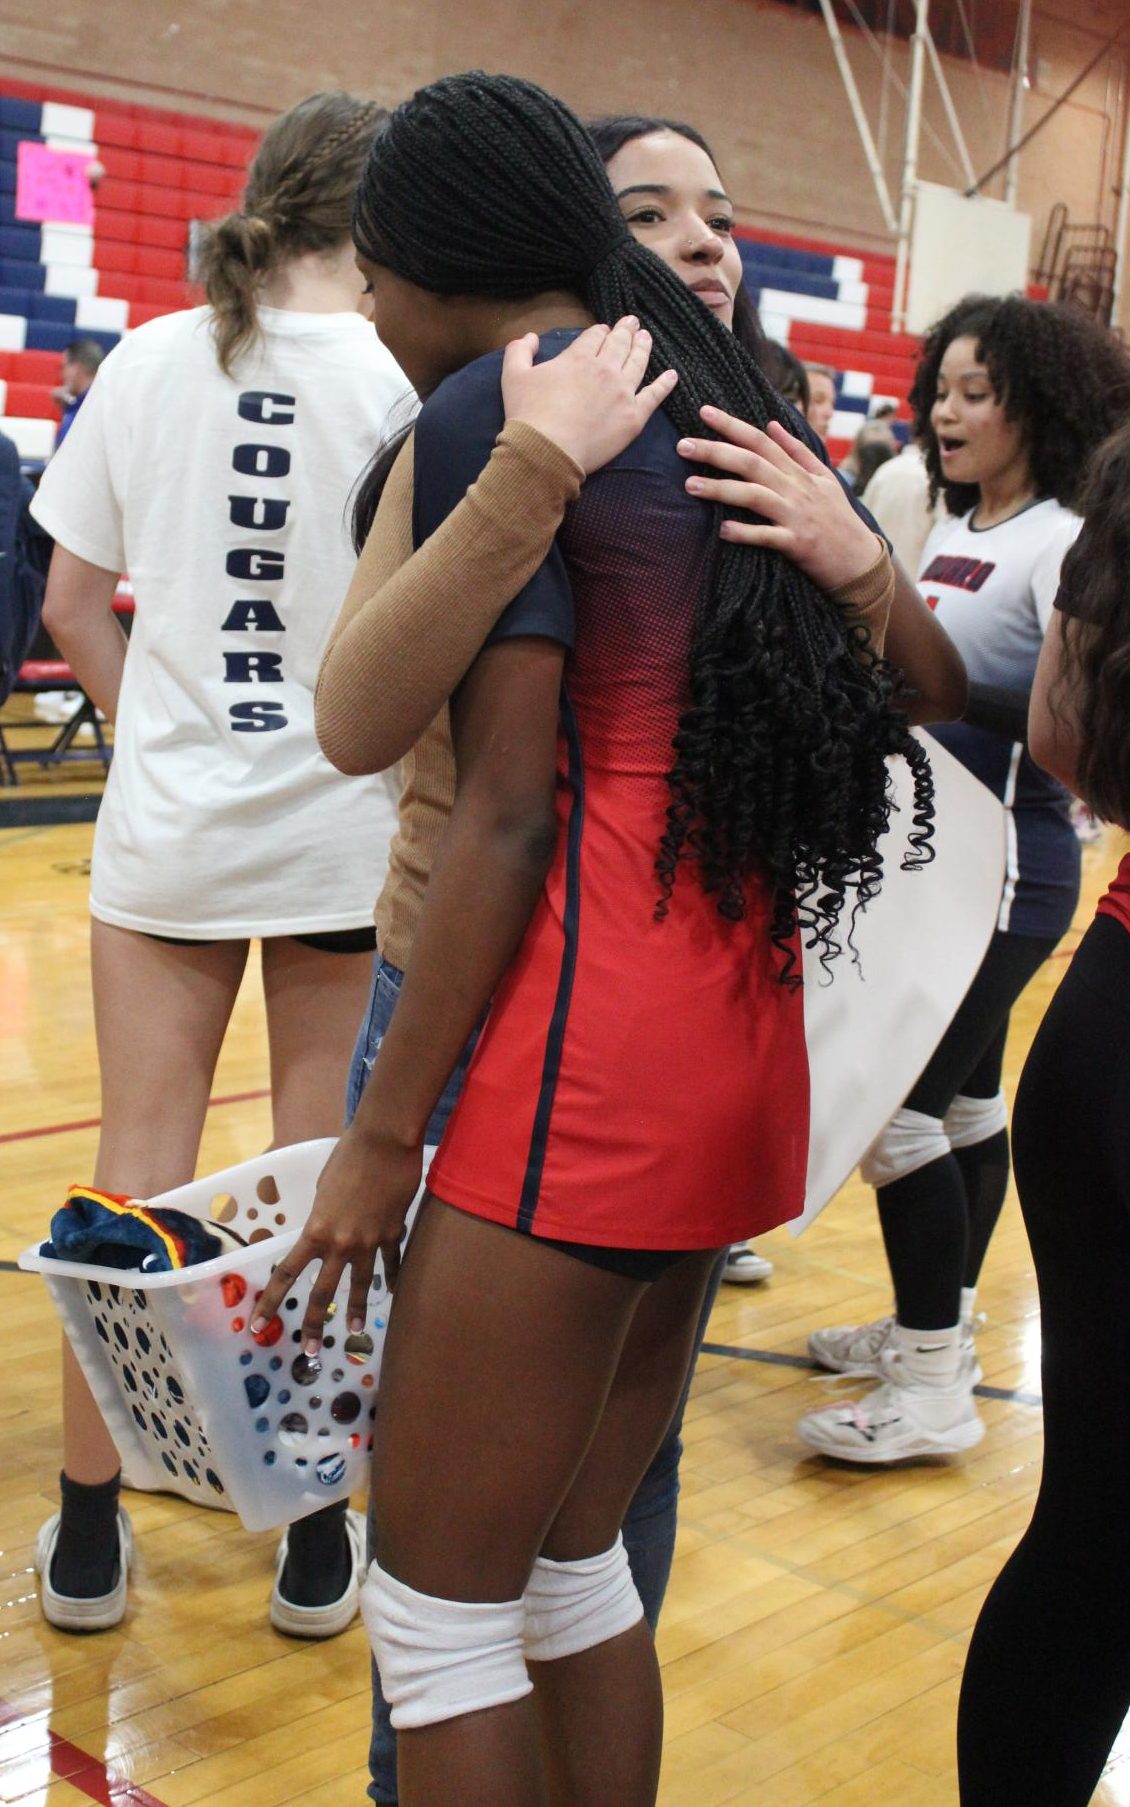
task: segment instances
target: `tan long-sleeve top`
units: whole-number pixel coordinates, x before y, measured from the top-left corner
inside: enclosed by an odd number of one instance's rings
[[[324,754],[342,772],[371,774],[402,760],[400,820],[375,918],[381,956],[402,969],[406,966],[436,851],[455,799],[455,765],[447,700],[461,681],[504,609],[540,567],[585,475],[561,448],[524,422],[509,421],[500,435],[489,462],[464,499],[418,550],[413,546],[413,444],[410,436],[395,461],[322,664],[316,692],[316,732]],[[866,624],[875,650],[880,649],[894,590],[894,571],[885,543],[873,567],[831,597],[852,619]]]

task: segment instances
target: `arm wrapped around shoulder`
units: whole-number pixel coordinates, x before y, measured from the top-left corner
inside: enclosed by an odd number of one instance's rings
[[[368,773],[387,769],[410,750],[458,686],[504,609],[546,558],[568,504],[578,496],[584,475],[571,458],[530,425],[513,421],[504,427],[481,474],[437,530],[413,551],[413,452],[410,440],[394,466],[322,666],[316,691],[316,732],[325,756],[343,772]]]
[[[853,625],[862,625],[867,629],[872,649],[877,655],[883,652],[887,623],[895,591],[895,568],[886,542],[877,537],[878,553],[874,564],[858,577],[830,592],[830,599],[842,610]]]

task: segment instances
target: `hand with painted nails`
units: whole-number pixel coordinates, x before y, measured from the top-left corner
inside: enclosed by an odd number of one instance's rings
[[[325,1317],[347,1267],[351,1272],[346,1318],[350,1334],[365,1329],[376,1256],[381,1254],[388,1288],[393,1289],[400,1264],[401,1240],[406,1216],[422,1180],[423,1146],[409,1147],[362,1132],[355,1123],[340,1139],[320,1177],[310,1217],[295,1246],[280,1260],[256,1305],[250,1328],[255,1335],[274,1317],[301,1274],[313,1261],[321,1264],[310,1293],[301,1329],[302,1347],[308,1355],[316,1355],[321,1346]]]
[[[757,519],[726,519],[720,530],[722,536],[737,543],[778,550],[827,593],[863,575],[875,565],[878,554],[875,532],[857,515],[838,477],[802,442],[776,421],[765,432],[709,405],[700,410],[704,422],[719,438],[684,438],[678,442],[679,453],[691,463],[708,466],[720,473],[717,477],[696,474],[686,479],[687,492],[706,501],[746,511]]]
[[[588,476],[625,450],[675,388],[679,378],[669,369],[641,388],[651,354],[652,339],[635,316],[625,316],[612,328],[597,324],[585,330],[556,357],[535,365],[539,345],[538,334],[530,333],[508,344],[503,360],[502,393],[507,420],[523,420],[560,446]]]

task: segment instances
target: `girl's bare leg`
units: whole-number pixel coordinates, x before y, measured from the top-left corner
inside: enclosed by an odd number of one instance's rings
[[[611,1546],[633,1496],[672,1419],[691,1360],[702,1302],[716,1256],[710,1251],[679,1263],[646,1290],[636,1309],[604,1412],[581,1468],[543,1544],[542,1554],[560,1562]],[[658,1785],[663,1722],[662,1695],[652,1633],[643,1620],[629,1632],[570,1657],[530,1666],[539,1716],[548,1807],[605,1807],[606,1802],[651,1803]]]
[[[343,1126],[346,1084],[351,1056],[365,1010],[373,968],[373,952],[346,954],[313,949],[291,937],[265,940],[261,949],[270,1054],[273,1137],[275,1147],[339,1134]]]
[[[261,951],[270,1056],[273,1145],[278,1147],[339,1134],[343,1124],[347,1076],[352,1052],[365,1009],[372,974],[373,952],[345,954],[310,948],[293,937],[265,939]],[[297,1626],[287,1609],[315,1610],[334,1606],[349,1593],[356,1602],[353,1554],[347,1539],[345,1501],[312,1514],[290,1527],[287,1536],[287,1559],[275,1591],[283,1597],[272,1604],[275,1627],[291,1635],[326,1635],[320,1620],[308,1631]]]
[[[100,1075],[102,1122],[92,1183],[99,1189],[145,1198],[192,1180],[216,1062],[246,961],[247,942],[171,945],[96,921],[92,922],[92,968],[95,1022]],[[118,1471],[119,1457],[69,1344],[64,1342],[64,1470],[70,1478],[90,1485],[108,1480]]]
[[[573,1494],[609,1401],[645,1287],[428,1199],[421,1213],[398,1286],[383,1368],[374,1477],[380,1566],[420,1593],[453,1602],[510,1601],[522,1596],[536,1555],[554,1538],[566,1500],[574,1504],[549,1555],[575,1535],[587,1547],[569,1554],[594,1555],[614,1543],[624,1509],[674,1409],[685,1372],[698,1304],[712,1257],[694,1258],[701,1280],[648,1322],[669,1331],[684,1304],[688,1322],[669,1335],[670,1348],[652,1348],[650,1385],[643,1345],[626,1370],[640,1418],[615,1480],[605,1478],[603,1461],[593,1467],[592,1501]],[[400,1734],[401,1807],[427,1807],[457,1799],[462,1807],[543,1807],[548,1798],[535,1708],[529,1698]],[[578,1698],[614,1681],[612,1707],[594,1705],[585,1750],[570,1760],[570,1774],[604,1777],[603,1801],[609,1801],[608,1775],[616,1774],[616,1807],[651,1807],[655,1795],[660,1721],[651,1636],[637,1627],[607,1646],[616,1658],[569,1659]],[[611,1751],[609,1741],[626,1736],[621,1699],[641,1724],[628,1752]]]
[[[99,1189],[146,1198],[193,1179],[202,1125],[218,1055],[246,961],[247,943],[169,944],[95,921],[92,925],[93,994],[101,1089],[102,1123],[92,1183]],[[78,1361],[63,1340],[63,1513],[45,1580],[59,1597],[45,1611],[64,1629],[86,1629],[81,1610],[74,1614],[68,1601],[100,1602],[116,1588],[118,1577],[117,1488],[119,1457]]]

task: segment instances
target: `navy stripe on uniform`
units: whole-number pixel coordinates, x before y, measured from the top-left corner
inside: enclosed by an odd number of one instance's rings
[[[564,946],[556,996],[548,1033],[539,1094],[516,1223],[516,1229],[529,1234],[537,1207],[577,961],[580,908],[580,856],[585,801],[583,761],[576,721],[564,685],[561,694],[561,716],[568,749],[568,779],[573,795],[567,834],[565,898],[563,917]]]

